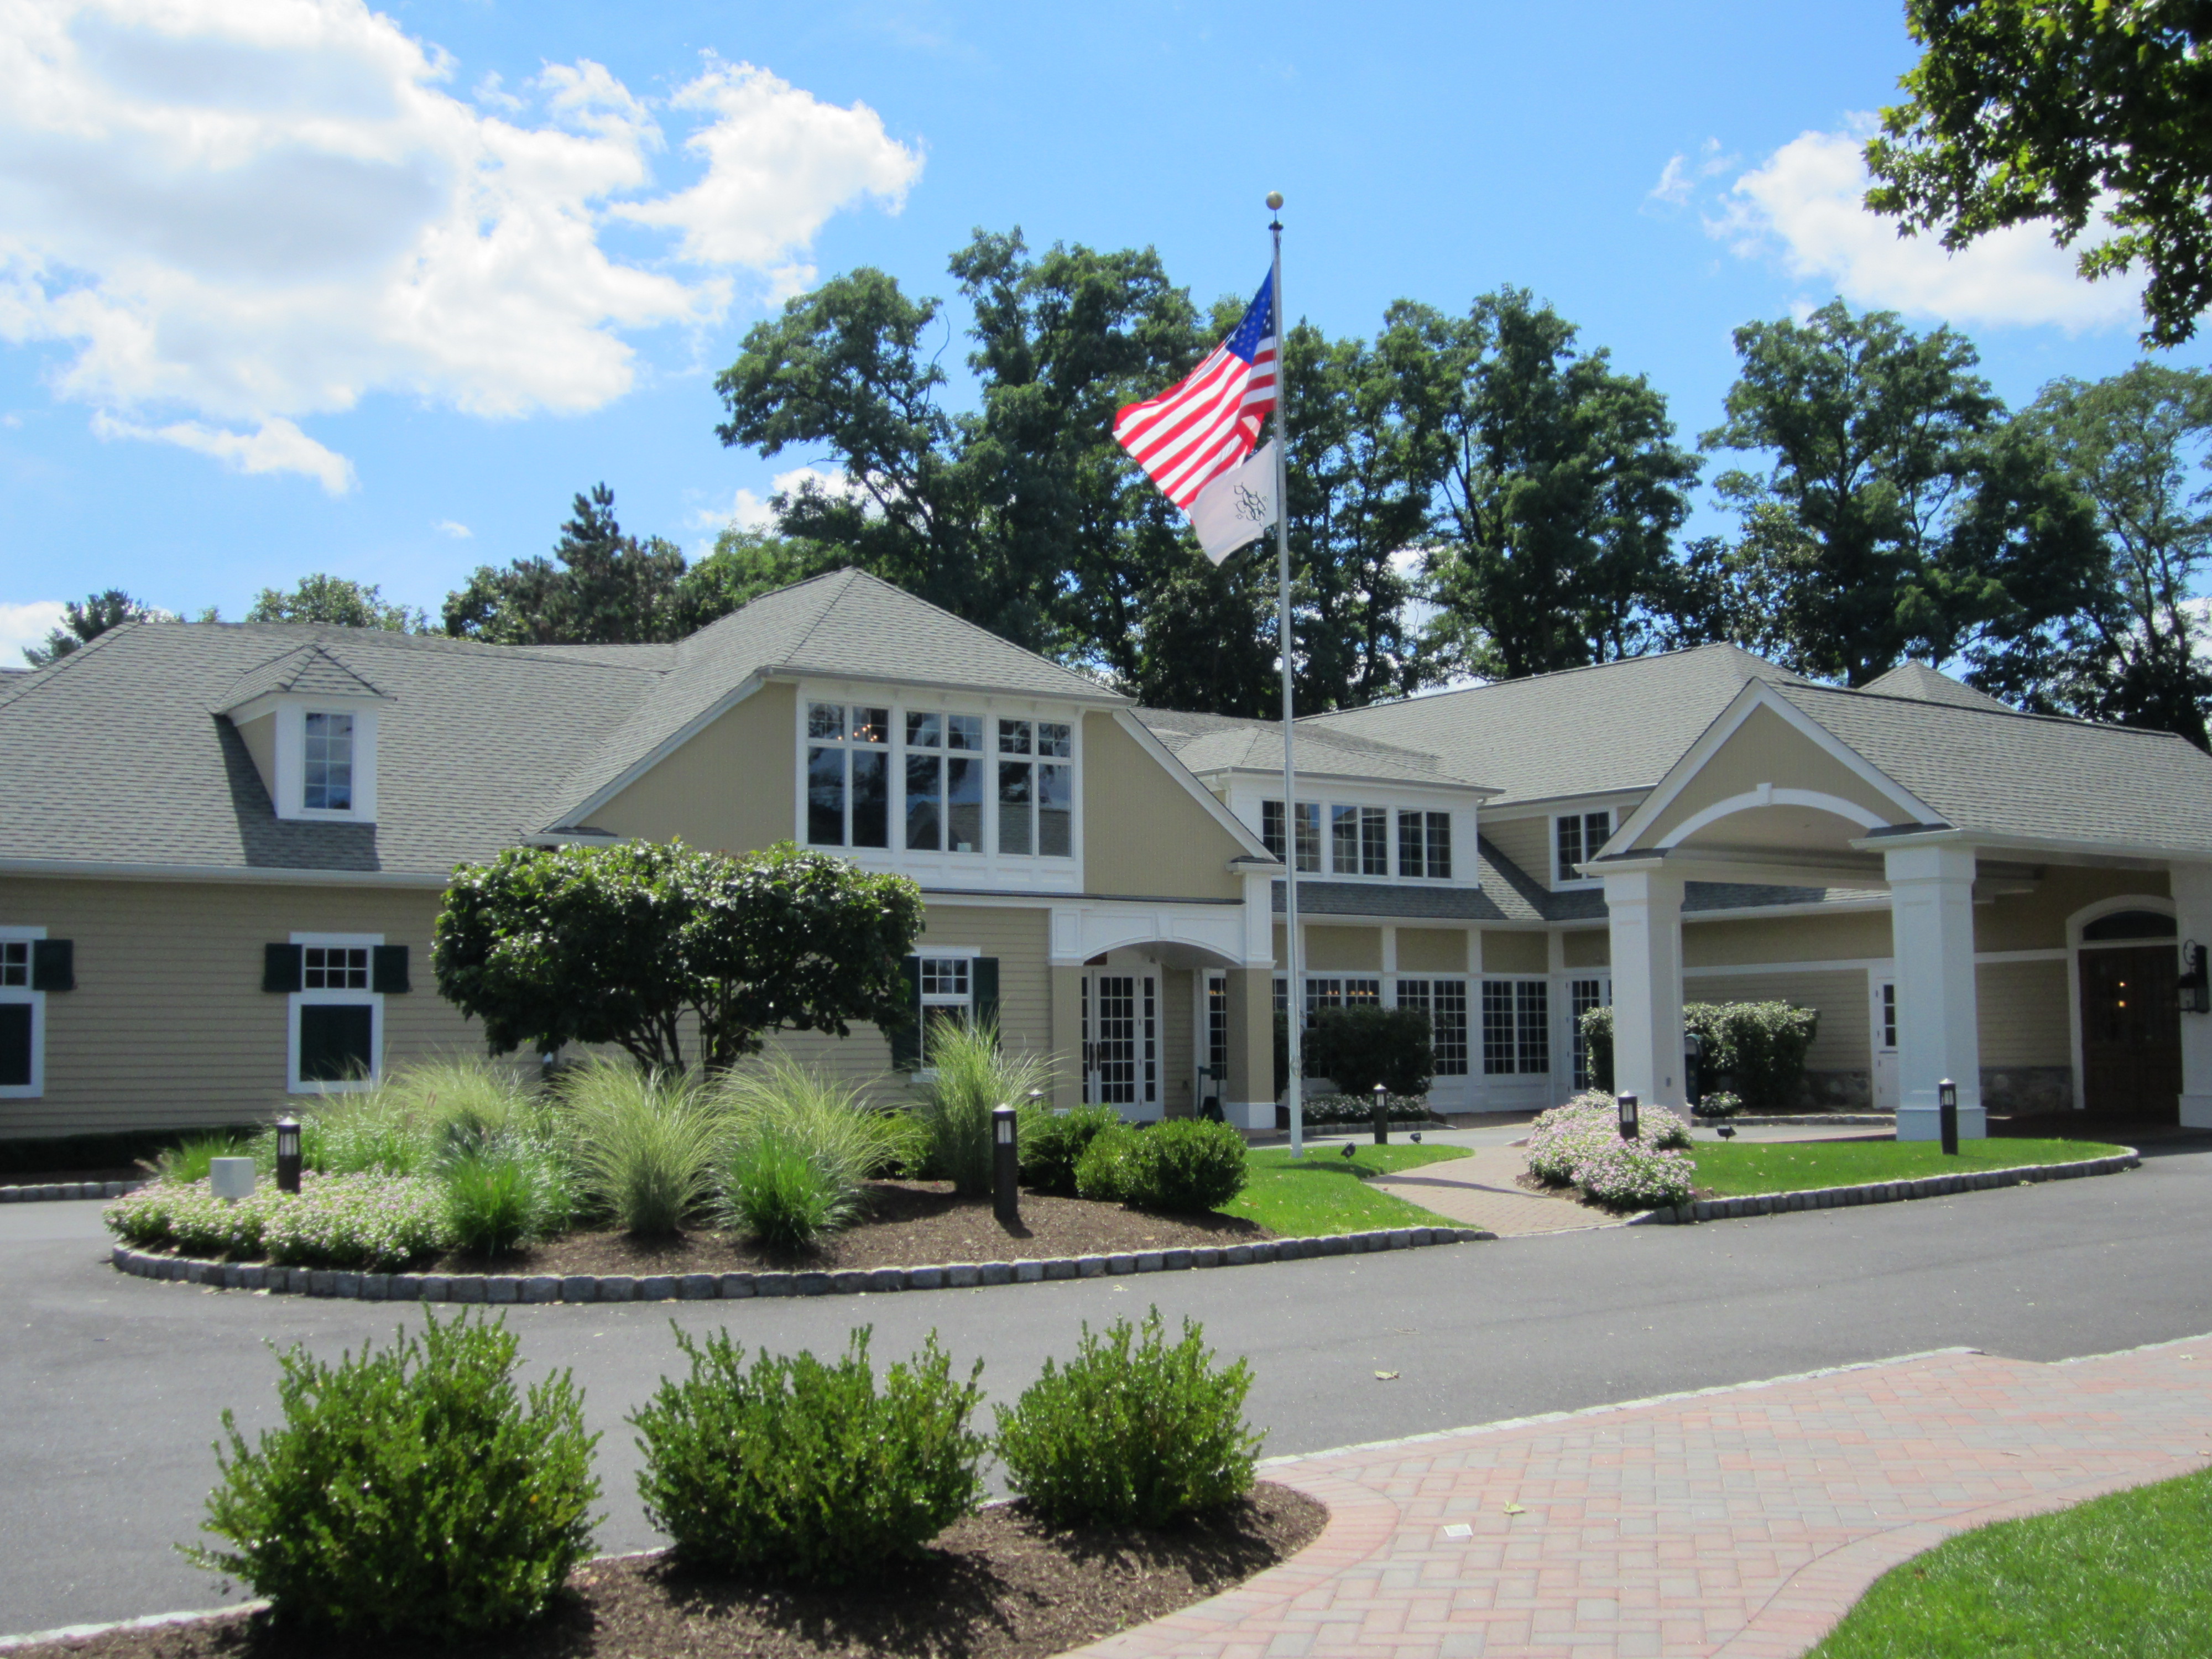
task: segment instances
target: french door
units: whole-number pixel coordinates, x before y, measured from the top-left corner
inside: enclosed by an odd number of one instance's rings
[[[1158,1115],[1160,1097],[1160,1010],[1158,975],[1152,969],[1107,969],[1086,972],[1083,982],[1084,1102],[1126,1107],[1138,1118]]]

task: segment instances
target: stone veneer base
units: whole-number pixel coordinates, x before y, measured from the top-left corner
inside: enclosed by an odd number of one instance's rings
[[[1697,1200],[1650,1211],[1633,1219],[1639,1224],[1681,1224],[1815,1210],[1921,1200],[1972,1191],[2119,1173],[2141,1163],[2136,1149],[2126,1148],[2119,1154],[2094,1159],[1920,1177],[1910,1180]]]

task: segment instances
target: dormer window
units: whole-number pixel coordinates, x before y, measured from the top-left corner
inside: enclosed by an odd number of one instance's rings
[[[278,818],[374,823],[377,816],[377,740],[380,710],[394,700],[320,644],[303,646],[242,675],[215,711],[227,718],[259,775]]]
[[[355,720],[350,714],[308,711],[305,715],[302,806],[308,811],[351,813],[353,806]]]

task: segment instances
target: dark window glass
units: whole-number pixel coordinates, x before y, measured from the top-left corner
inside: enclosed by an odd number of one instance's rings
[[[372,1074],[373,1009],[367,1004],[304,1005],[300,1007],[300,1075],[302,1082],[340,1082]]]
[[[1284,837],[1284,806],[1280,800],[1265,800],[1261,806],[1261,838],[1267,851],[1278,859],[1287,861]]]
[[[1570,814],[1560,817],[1556,823],[1557,845],[1557,880],[1565,881],[1577,878],[1577,866],[1583,860],[1581,816]]]
[[[1366,807],[1360,809],[1361,836],[1360,871],[1365,876],[1388,876],[1388,816],[1386,809]]]
[[[1072,822],[1073,770],[1071,765],[1041,763],[1037,769],[1038,792],[1038,853],[1045,857],[1072,857]]]
[[[845,751],[836,748],[817,747],[808,750],[808,839],[811,844],[828,846],[845,845]]]
[[[1009,854],[1029,854],[1031,851],[1031,767],[1029,762],[1001,761],[999,765],[999,852]],[[1007,746],[1009,727],[1020,723],[1022,746],[1027,749],[1027,723],[1000,722],[1001,750]]]
[[[843,705],[809,702],[807,736],[811,738],[835,741],[842,738],[845,733]]]
[[[942,783],[944,761],[939,754],[909,752],[905,762],[907,845],[909,849],[938,851],[943,849]]]
[[[0,987],[28,988],[31,977],[31,942],[27,940],[0,941]]]
[[[1299,872],[1318,873],[1321,870],[1321,808],[1318,803],[1297,803],[1295,821],[1297,868]]]
[[[983,820],[984,761],[955,757],[947,761],[949,850],[981,854],[984,849],[981,828]],[[957,728],[964,717],[954,716],[951,724]],[[980,720],[974,722],[977,728],[977,744],[980,748]]]
[[[2170,939],[2176,936],[2176,924],[2173,917],[2140,910],[2130,910],[2103,916],[2084,926],[2081,937],[2087,942],[2146,939]]]
[[[1430,878],[1449,879],[1452,875],[1451,822],[1449,814],[1443,812],[1430,812],[1426,814],[1426,874]]]
[[[1026,720],[1002,720],[999,721],[999,750],[1001,754],[1027,755],[1031,752],[1031,723]]]
[[[1519,1042],[1517,1070],[1522,1073],[1542,1073],[1549,1071],[1548,1032],[1548,985],[1542,980],[1522,980],[1515,983]]]
[[[1379,1006],[1381,1003],[1381,981],[1375,979],[1348,979],[1344,981],[1344,1004],[1347,1006]]]
[[[1061,758],[1072,758],[1072,726],[1065,723],[1039,722],[1036,727],[1036,751],[1040,756]]]
[[[33,1080],[33,1006],[27,1002],[0,1003],[0,1087],[28,1087]]]
[[[1360,874],[1360,812],[1357,807],[1339,805],[1331,808],[1331,854],[1333,872],[1340,874]]]
[[[882,708],[856,707],[853,710],[852,738],[854,741],[872,744],[887,744],[890,739],[890,709]]]
[[[1399,815],[1399,872],[1401,878],[1420,878],[1426,874],[1423,825],[1425,815],[1418,811],[1401,811]]]
[[[881,751],[858,750],[851,755],[852,789],[852,844],[856,847],[883,848],[889,846],[889,754]]]
[[[979,752],[983,749],[983,721],[981,716],[956,714],[946,717],[946,747],[953,750]]]
[[[1464,981],[1449,980],[1435,981],[1431,1010],[1432,1043],[1437,1074],[1443,1076],[1465,1076],[1469,1069],[1467,991]]]
[[[1483,1069],[1486,1075],[1511,1075],[1516,1070],[1513,986],[1510,981],[1485,980],[1481,988],[1483,1045]]]

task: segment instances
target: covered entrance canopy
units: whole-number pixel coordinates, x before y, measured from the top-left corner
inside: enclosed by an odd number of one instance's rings
[[[1890,907],[1899,1138],[1935,1139],[1941,1084],[1955,1085],[1962,1135],[1985,1133],[1977,975],[1978,947],[1978,915],[2054,909],[2050,925],[2064,930],[2081,872],[2123,872],[2170,931],[2118,940],[2086,937],[2095,923],[2074,927],[2067,944],[2081,962],[2074,990],[2077,1092],[2142,1114],[2178,1099],[2181,1121],[2212,1127],[2212,1018],[2176,1011],[2174,937],[2212,941],[2212,758],[2172,735],[2022,714],[1951,681],[1942,700],[1751,680],[1583,870],[1603,878],[1611,940],[1618,1086],[1678,1109],[1684,1106],[1680,915],[1686,883],[1780,884],[1886,895]]]

